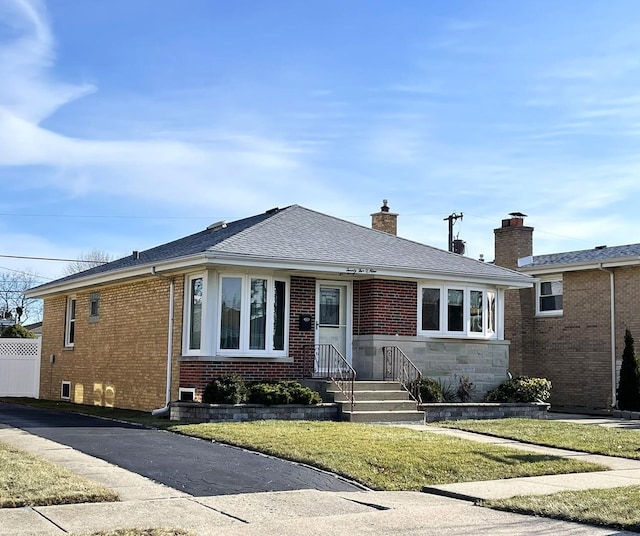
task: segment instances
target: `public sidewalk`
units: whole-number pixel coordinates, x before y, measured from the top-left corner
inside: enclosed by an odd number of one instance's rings
[[[67,447],[13,428],[0,428],[0,441],[38,455],[115,490],[121,496],[121,502],[54,506],[0,510],[0,536],[88,534],[101,530],[161,527],[187,529],[198,535],[258,535],[279,534],[284,536],[315,533],[361,535],[399,534],[408,535],[475,535],[479,534],[516,535],[543,533],[573,536],[633,534],[613,530],[497,511],[474,506],[470,499],[508,496],[526,493],[548,493],[565,489],[578,489],[640,484],[640,462],[538,447],[449,429],[410,426],[428,433],[445,433],[480,441],[605,463],[612,471],[574,475],[526,478],[428,487],[431,493],[407,492],[324,492],[311,490],[202,497],[193,497]],[[464,496],[467,500],[451,499]]]

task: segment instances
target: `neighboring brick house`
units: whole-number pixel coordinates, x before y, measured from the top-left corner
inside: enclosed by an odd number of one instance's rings
[[[314,345],[334,345],[355,368],[359,379],[382,379],[381,346],[398,346],[429,376],[469,375],[479,388],[479,394],[506,378],[509,345],[503,336],[503,295],[506,288],[532,287],[531,277],[395,236],[396,216],[385,205],[372,216],[373,230],[295,205],[232,222],[215,224],[198,233],[32,289],[28,296],[44,298],[43,343],[41,397],[83,403],[149,410],[189,396],[199,399],[207,382],[223,374],[237,373],[248,379],[304,379],[315,375]]]
[[[510,354],[510,369],[512,373],[548,378],[553,384],[551,401],[552,405],[591,408],[606,408],[615,405],[617,380],[625,328],[640,335],[640,244],[611,247],[601,246],[594,249],[533,256],[533,228],[524,225],[524,214],[515,214],[512,218],[503,220],[501,228],[495,229],[495,264],[534,276],[537,280],[533,289],[507,290],[505,300],[505,337],[511,341]]]

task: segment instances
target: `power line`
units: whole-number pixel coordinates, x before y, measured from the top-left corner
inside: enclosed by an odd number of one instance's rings
[[[57,258],[43,257],[29,256],[7,255],[1,255],[0,253],[0,258],[10,258],[21,259],[34,260],[51,261],[66,262],[89,263],[98,265],[107,264],[106,262],[92,260],[74,259]]]

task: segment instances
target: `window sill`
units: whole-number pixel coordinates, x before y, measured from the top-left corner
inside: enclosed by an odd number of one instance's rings
[[[238,356],[205,356],[183,355],[179,357],[179,362],[226,362],[249,363],[262,363],[266,362],[283,363],[294,363],[294,358],[287,356],[259,356],[261,357],[251,356],[244,357]]]
[[[537,312],[535,316],[535,318],[553,318],[562,317],[563,315],[563,310],[559,310],[561,311],[541,312]]]
[[[74,351],[75,346],[64,346],[63,349],[63,351]]]

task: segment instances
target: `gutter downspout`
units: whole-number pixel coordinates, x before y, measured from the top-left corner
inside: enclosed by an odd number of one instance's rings
[[[615,303],[615,286],[614,271],[611,269],[604,269],[601,262],[598,269],[609,273],[610,279],[610,321],[611,331],[610,335],[611,345],[611,385],[612,407],[617,407],[617,389],[616,366],[616,346]]]
[[[169,303],[168,326],[167,355],[166,389],[165,404],[163,408],[154,409],[151,414],[154,416],[163,416],[168,415],[170,407],[171,395],[172,371],[173,330],[174,324],[174,307],[175,285],[174,278],[166,276],[156,272],[155,265],[151,269],[152,276],[153,275],[169,281],[170,285]]]

